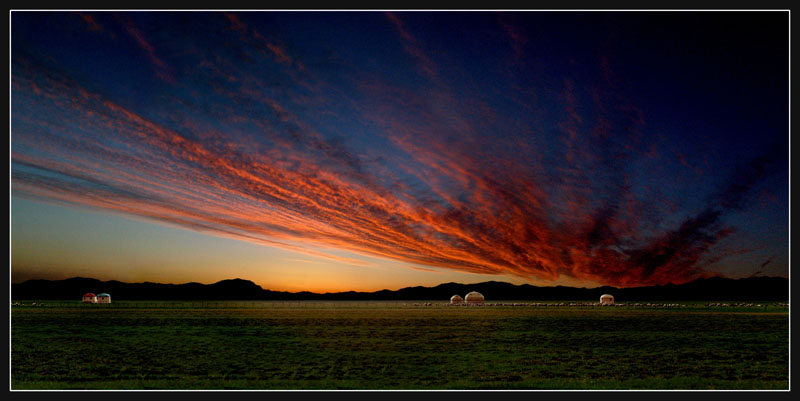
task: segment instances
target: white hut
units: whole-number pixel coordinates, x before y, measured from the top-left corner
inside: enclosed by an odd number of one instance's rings
[[[97,299],[96,302],[99,303],[111,303],[110,295],[106,293],[102,293],[97,295]]]
[[[460,305],[464,303],[464,301],[461,296],[457,295],[453,295],[450,299],[450,304],[453,305]]]
[[[484,302],[484,296],[481,294],[477,292],[474,291],[467,294],[464,299],[466,304],[483,304]]]
[[[95,294],[93,293],[87,293],[83,295],[82,302],[87,303],[95,303],[97,302],[97,298]]]
[[[613,305],[614,303],[614,298],[612,295],[608,294],[605,294],[600,297],[600,304],[603,305]]]

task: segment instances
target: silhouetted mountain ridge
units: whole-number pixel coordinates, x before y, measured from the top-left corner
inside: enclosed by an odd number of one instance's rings
[[[548,287],[539,287],[527,284],[517,285],[505,282],[491,281],[473,284],[445,283],[432,287],[419,286],[402,288],[394,291],[385,289],[373,292],[357,292],[353,291],[321,294],[306,291],[294,293],[264,289],[251,281],[238,278],[207,284],[193,282],[182,284],[163,284],[150,282],[136,283],[126,283],[114,280],[105,282],[91,278],[77,277],[63,280],[30,280],[12,285],[12,300],[62,300],[79,299],[86,292],[105,292],[111,294],[113,300],[440,300],[445,301],[455,294],[463,296],[470,291],[477,291],[483,294],[489,303],[493,300],[595,300],[605,293],[611,293],[619,302],[632,301],[711,300],[744,301],[749,300],[767,301],[774,300],[786,301],[789,297],[789,279],[780,277],[759,277],[732,279],[718,277],[702,279],[680,285],[672,284],[656,286],[621,288],[606,286],[591,288],[581,288],[560,286]]]

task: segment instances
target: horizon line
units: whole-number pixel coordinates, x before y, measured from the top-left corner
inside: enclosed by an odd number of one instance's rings
[[[181,283],[163,283],[150,281],[136,282],[128,282],[117,280],[103,280],[91,277],[74,276],[69,278],[61,279],[32,278],[19,282],[11,282],[10,285],[18,285],[33,281],[46,281],[55,282],[79,279],[90,280],[95,280],[103,283],[116,282],[124,284],[143,284],[174,285],[178,286],[182,285],[195,284],[206,286],[218,284],[227,281],[241,281],[248,282],[258,287],[263,291],[277,292],[290,294],[309,293],[322,295],[329,294],[358,293],[366,294],[387,291],[394,292],[411,288],[435,288],[439,286],[450,284],[461,285],[477,285],[491,283],[495,283],[506,284],[515,287],[529,286],[537,288],[564,288],[585,289],[590,290],[603,288],[626,289],[654,287],[663,287],[671,285],[676,286],[693,283],[701,280],[716,279],[736,280],[759,279],[789,279],[788,277],[778,276],[755,276],[735,278],[721,276],[703,277],[680,284],[671,283],[656,285],[645,285],[629,287],[617,287],[610,285],[603,285],[595,287],[577,287],[561,285],[547,286],[539,286],[525,283],[521,284],[516,284],[503,281],[490,280],[472,283],[445,282],[429,287],[421,285],[403,287],[393,290],[387,288],[373,291],[358,291],[352,290],[332,292],[315,292],[310,290],[290,291],[273,290],[265,288],[251,280],[237,277],[236,278],[224,279],[211,283],[204,283],[193,281]]]

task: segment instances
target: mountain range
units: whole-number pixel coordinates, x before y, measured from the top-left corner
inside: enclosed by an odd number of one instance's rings
[[[431,287],[408,287],[397,290],[383,290],[372,292],[347,292],[325,293],[272,291],[261,287],[249,280],[235,279],[223,280],[213,284],[203,284],[194,282],[182,284],[138,283],[126,283],[118,281],[102,281],[91,278],[76,277],[62,280],[31,280],[11,285],[11,300],[79,300],[84,293],[109,293],[113,300],[440,300],[445,301],[455,294],[463,296],[470,291],[477,291],[484,295],[488,303],[494,300],[597,300],[603,293],[613,294],[618,302],[635,301],[673,301],[686,300],[709,301],[785,301],[789,299],[789,279],[780,277],[757,277],[734,279],[717,277],[701,279],[679,285],[673,284],[624,288],[606,286],[593,288],[581,288],[560,286],[540,287],[526,284],[516,285],[504,282],[491,281],[473,284],[446,283]]]

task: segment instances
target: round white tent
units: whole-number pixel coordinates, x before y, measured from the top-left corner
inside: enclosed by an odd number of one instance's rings
[[[82,302],[87,303],[96,303],[97,301],[96,295],[93,293],[85,293],[82,298]]]
[[[450,299],[450,304],[453,305],[459,305],[464,303],[464,300],[458,295],[453,295]]]
[[[477,292],[474,291],[467,294],[464,299],[467,304],[483,304],[484,302],[484,296],[481,294]]]
[[[110,295],[106,293],[102,293],[97,295],[97,303],[111,303]]]
[[[614,303],[614,298],[612,295],[608,294],[605,294],[600,297],[600,304],[603,305],[613,305]]]

